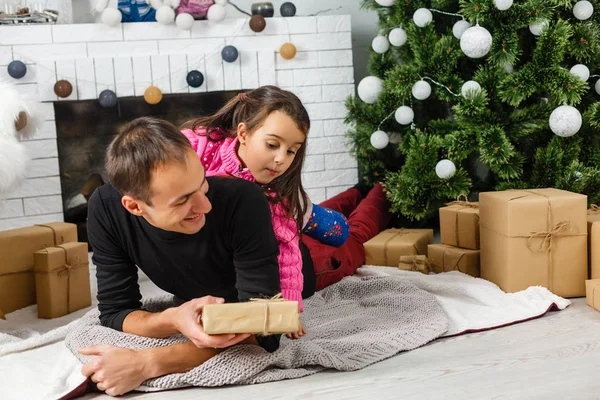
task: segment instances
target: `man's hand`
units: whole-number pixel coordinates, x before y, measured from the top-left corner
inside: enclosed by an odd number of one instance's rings
[[[109,345],[98,345],[80,349],[77,351],[83,355],[94,356],[98,356],[91,361],[85,364],[82,368],[82,374],[89,378],[97,384],[98,389],[104,391],[107,395],[116,396],[123,394],[135,389],[145,380],[152,378],[148,371],[148,366],[149,360],[146,360],[145,353],[141,351],[121,348]]]
[[[224,303],[224,299],[210,296],[206,296],[201,298],[191,300],[183,304],[175,309],[172,318],[172,323],[175,329],[186,337],[199,348],[225,348],[236,344],[246,339],[252,335],[249,334],[235,334],[209,335],[204,332],[201,322],[202,309],[205,304],[219,304]]]

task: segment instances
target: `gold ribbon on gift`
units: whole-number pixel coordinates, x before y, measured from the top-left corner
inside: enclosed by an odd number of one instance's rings
[[[67,277],[67,312],[70,313],[75,311],[71,309],[71,300],[70,296],[71,288],[71,274],[75,269],[88,266],[86,263],[82,263],[79,257],[75,257],[71,260],[69,260],[67,249],[62,246],[58,245],[57,247],[63,249],[65,256],[65,265],[61,268],[55,269],[51,271],[35,271],[36,274],[56,274],[60,278]],[[47,251],[46,249],[43,250]]]
[[[287,301],[283,298],[281,293],[279,293],[274,296],[270,298],[252,298],[248,301],[253,302],[262,302],[264,305],[263,328],[262,336],[266,336],[269,334],[268,329],[269,303],[275,301]]]
[[[587,209],[587,214],[590,215],[596,215],[600,213],[600,208],[599,206],[595,204],[591,204],[588,210]]]
[[[399,264],[409,264],[410,271],[423,272],[427,275],[431,271],[431,267],[426,255],[410,255],[408,256],[400,256]]]
[[[459,194],[456,200],[445,204],[448,206],[459,206],[465,208],[479,209],[479,202],[472,202],[468,201],[468,198],[466,194]],[[461,242],[460,238],[459,219],[459,214],[455,212],[455,220],[454,224],[455,230],[456,244],[460,247]],[[479,220],[479,215],[477,214],[477,220]]]

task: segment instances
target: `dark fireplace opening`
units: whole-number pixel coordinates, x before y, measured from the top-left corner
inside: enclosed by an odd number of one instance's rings
[[[142,97],[121,98],[115,108],[104,108],[95,100],[54,102],[57,133],[57,140],[64,220],[76,224],[78,228],[79,241],[87,243],[87,202],[95,189],[107,181],[104,166],[106,149],[114,137],[121,132],[126,123],[136,118],[144,116],[152,116],[164,119],[178,126],[191,119],[214,113],[230,99],[237,95],[237,91],[223,91],[221,92],[165,95],[158,105],[147,104]]]

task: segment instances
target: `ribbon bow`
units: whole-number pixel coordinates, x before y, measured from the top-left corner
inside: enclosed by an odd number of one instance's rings
[[[267,336],[268,334],[268,307],[270,302],[275,301],[285,301],[287,300],[283,298],[281,293],[279,293],[274,296],[270,298],[252,298],[251,297],[250,302],[262,302],[264,305],[264,319],[262,336]]]
[[[410,271],[416,271],[423,272],[427,274],[431,271],[431,268],[428,260],[426,256],[420,255],[412,255],[408,256],[400,256],[399,263],[402,264],[410,264]]]
[[[553,241],[555,236],[559,236],[565,234],[569,231],[571,225],[570,221],[562,221],[557,223],[553,229],[548,232],[532,232],[527,241],[527,245],[528,249],[534,251],[538,252],[542,252],[551,251],[553,245]],[[541,238],[543,239],[537,249],[532,247],[532,240],[536,238]]]

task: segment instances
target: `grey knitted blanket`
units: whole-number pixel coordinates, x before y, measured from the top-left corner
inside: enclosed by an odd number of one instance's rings
[[[308,332],[302,339],[292,340],[282,337],[280,349],[270,354],[258,346],[246,345],[234,346],[186,373],[168,375],[146,381],[143,385],[148,387],[166,389],[194,386],[210,387],[237,384],[251,384],[303,377],[327,369],[335,369],[341,371],[354,371],[396,355],[400,352],[415,349],[437,338],[446,332],[448,325],[447,317],[433,295],[398,277],[350,277],[317,293],[306,301],[302,321]],[[175,344],[187,340],[180,335],[164,339],[152,339],[124,333],[100,326],[98,310],[92,310],[82,318],[81,322],[67,335],[66,345],[81,362],[87,362],[92,358],[80,355],[75,349],[95,344],[110,344],[122,347],[137,349]],[[151,311],[158,311],[173,304],[173,299],[162,298],[146,300],[145,307]]]

